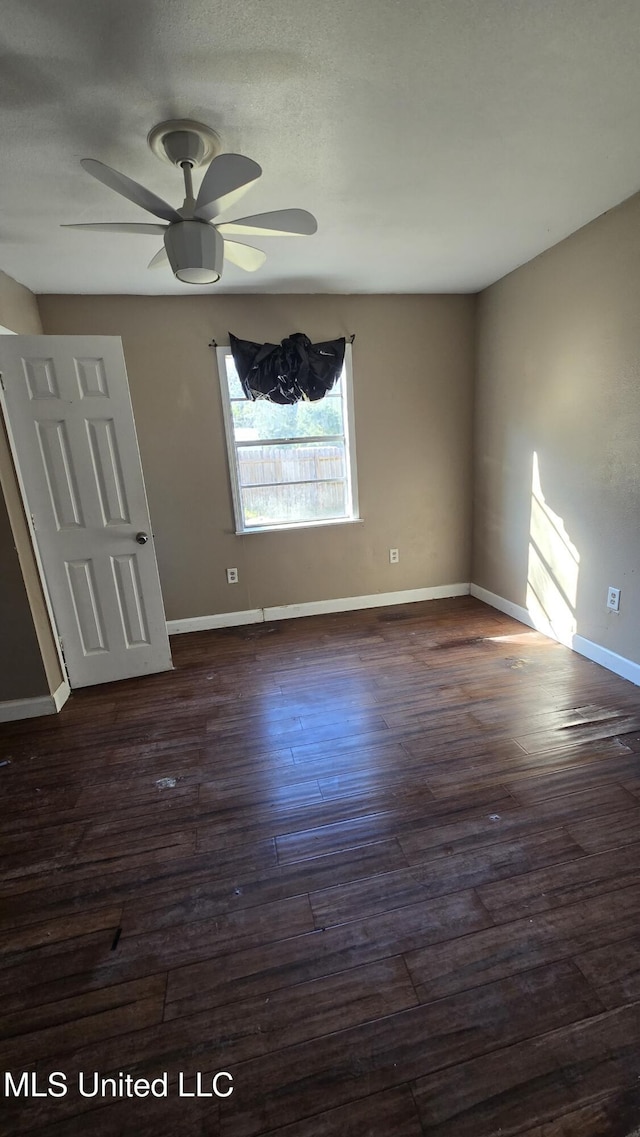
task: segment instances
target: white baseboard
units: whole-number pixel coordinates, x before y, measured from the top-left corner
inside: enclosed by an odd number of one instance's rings
[[[548,625],[538,626],[527,609],[472,583],[470,589],[471,595],[491,606],[511,616],[527,626],[533,628],[554,639],[587,658],[640,687],[640,665],[577,634],[566,640],[559,638]]]
[[[264,618],[263,609],[255,609],[236,612],[225,613],[167,621],[168,634],[172,635],[263,622]]]
[[[167,626],[169,635],[248,624],[328,613],[333,613],[467,595],[471,589],[467,582],[432,587],[325,600],[278,606],[168,621]]]
[[[0,722],[5,722],[42,716],[56,713],[56,705],[52,695],[0,702]]]
[[[473,583],[470,586],[470,594],[474,597],[512,617],[522,623],[534,629],[534,623],[527,609],[485,589]]]
[[[70,696],[71,692],[70,684],[65,679],[53,693],[53,698],[55,705],[56,712],[60,711]]]
[[[51,695],[0,702],[0,723],[50,715],[58,713],[69,697],[71,692],[68,682],[64,681]]]
[[[264,620],[280,620],[321,614],[334,613],[437,599],[468,595],[470,587],[468,583],[455,584],[342,598],[271,607],[264,609]]]
[[[573,639],[572,646],[574,650],[587,658],[640,687],[640,665],[577,634]]]

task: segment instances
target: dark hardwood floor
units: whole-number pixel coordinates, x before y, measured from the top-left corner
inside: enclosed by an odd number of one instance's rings
[[[66,1074],[66,1096],[3,1097],[1,1133],[53,1137],[406,1137],[621,1137],[640,1123],[640,690],[469,597],[174,637],[175,672],[77,692],[58,717],[0,726],[2,817],[0,1071],[27,1072],[43,1095],[52,1071]],[[88,1089],[98,1077],[168,1078],[167,1097],[82,1097],[77,1086],[81,1071]],[[192,1092],[198,1071],[207,1090],[216,1071],[230,1071],[235,1091],[229,1098],[178,1097],[178,1075]]]

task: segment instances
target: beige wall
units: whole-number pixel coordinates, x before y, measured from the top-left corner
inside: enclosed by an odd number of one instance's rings
[[[0,622],[0,702],[16,700],[47,694],[48,689],[38,641],[3,495],[0,495]]]
[[[0,500],[0,627],[0,701],[36,697],[47,694],[58,687],[62,678],[55,646],[47,613],[3,423],[0,420],[0,482],[2,489]],[[40,334],[41,326],[36,298],[29,290],[0,271],[0,325],[19,334]]]
[[[99,296],[46,296],[39,299],[44,331],[53,334],[116,334],[123,338],[168,619],[468,581],[470,564],[471,430],[475,299],[468,296],[191,296],[185,297]],[[300,329],[316,340],[357,333],[354,348],[355,420],[362,524],[235,537],[215,355],[208,342],[228,343],[228,329],[243,338],[274,341]],[[226,585],[225,567],[239,567],[239,585]],[[400,549],[400,564],[389,566],[388,549],[392,546]]]
[[[17,334],[41,334],[41,324],[36,296],[27,288],[0,270],[0,325]]]
[[[640,656],[640,194],[594,222],[487,290],[479,299],[475,445],[476,449],[473,582],[520,605],[544,607],[558,626],[574,619],[576,633],[638,663]],[[609,584],[623,589],[619,615],[606,612],[606,595]],[[534,454],[537,458],[539,486],[535,480]]]

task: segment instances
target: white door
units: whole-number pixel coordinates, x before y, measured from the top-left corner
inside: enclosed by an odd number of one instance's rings
[[[115,337],[81,336],[11,336],[0,341],[0,368],[6,417],[26,507],[32,518],[39,552],[72,689],[169,669],[172,665],[166,623],[121,341]]]

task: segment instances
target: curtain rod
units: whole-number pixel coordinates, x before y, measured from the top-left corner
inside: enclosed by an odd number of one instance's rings
[[[357,335],[353,332],[350,336],[346,337],[351,344],[353,344]],[[211,348],[216,348],[219,346],[216,340],[212,339],[208,346]]]

